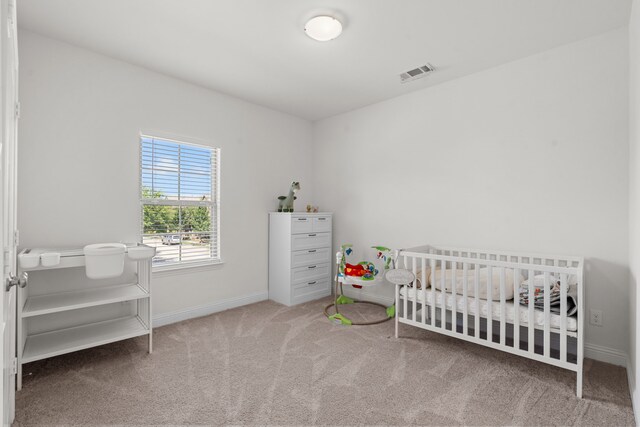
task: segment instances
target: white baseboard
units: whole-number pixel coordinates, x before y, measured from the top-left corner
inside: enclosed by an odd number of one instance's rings
[[[604,362],[619,366],[627,367],[627,355],[625,352],[615,349],[607,347],[601,346],[595,344],[585,343],[584,352],[585,350],[585,357]]]
[[[218,312],[266,300],[268,299],[268,292],[260,292],[245,296],[232,298],[227,299],[213,303],[167,313],[160,314],[153,317],[153,326],[158,327],[190,319],[209,315]]]

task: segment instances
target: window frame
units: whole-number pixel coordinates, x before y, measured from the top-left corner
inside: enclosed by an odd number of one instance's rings
[[[217,257],[212,256],[206,259],[190,261],[183,261],[173,262],[165,265],[152,263],[152,269],[154,273],[159,272],[189,269],[197,269],[210,266],[215,266],[224,263],[221,255],[220,216],[220,185],[221,149],[210,145],[203,141],[181,136],[169,135],[156,132],[140,132],[138,136],[138,151],[139,155],[138,174],[139,184],[138,188],[140,233],[139,240],[143,244],[145,235],[144,224],[144,206],[174,206],[178,207],[189,206],[203,206],[210,207],[211,212],[210,221],[211,226],[210,230],[211,254],[217,253]],[[211,173],[211,201],[186,200],[166,200],[150,198],[143,198],[143,142],[145,138],[191,147],[209,150],[212,156]],[[183,231],[174,233],[162,233],[162,235],[169,234],[183,235]],[[182,239],[179,245],[182,246]]]

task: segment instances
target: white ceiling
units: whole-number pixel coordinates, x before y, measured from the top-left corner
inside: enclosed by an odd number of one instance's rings
[[[632,0],[187,0],[21,0],[18,4],[19,25],[23,28],[77,45],[221,92],[311,120],[323,118],[436,84],[626,25]],[[324,11],[342,17],[345,31],[338,39],[323,44],[308,38],[302,30],[306,19]],[[427,78],[400,85],[398,74],[426,63],[432,63],[438,70]]]

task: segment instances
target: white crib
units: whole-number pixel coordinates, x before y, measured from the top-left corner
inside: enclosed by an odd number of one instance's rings
[[[399,322],[525,357],[573,371],[577,373],[576,395],[582,398],[584,313],[583,259],[579,257],[554,256],[426,246],[397,251],[398,265],[416,273],[416,281],[409,285],[397,285],[395,291],[396,308],[395,333],[397,339]],[[528,280],[528,302],[535,301],[535,283],[542,280],[545,289],[549,289],[552,281],[558,279],[560,286],[560,302],[559,313],[551,312],[550,291],[544,291],[542,307],[535,308],[531,302],[527,306],[519,304],[519,291],[523,280]],[[567,316],[567,296],[571,285],[571,293],[577,293],[577,313],[573,316]],[[513,286],[513,301],[507,300],[508,287]]]

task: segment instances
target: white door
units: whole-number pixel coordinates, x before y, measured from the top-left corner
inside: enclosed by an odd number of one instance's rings
[[[0,259],[0,267],[2,274],[0,285],[2,300],[0,304],[0,318],[2,322],[0,329],[2,336],[3,349],[0,354],[3,376],[1,415],[3,425],[10,425],[15,416],[16,356],[16,285],[7,288],[8,283],[16,283],[16,278],[17,222],[17,123],[19,114],[18,93],[18,64],[16,10],[16,0],[0,0],[1,4],[0,14],[1,23],[0,67],[2,71],[2,98],[0,103],[2,124],[0,136],[0,198],[2,206],[0,210],[1,221],[0,244],[3,249],[3,255]]]

